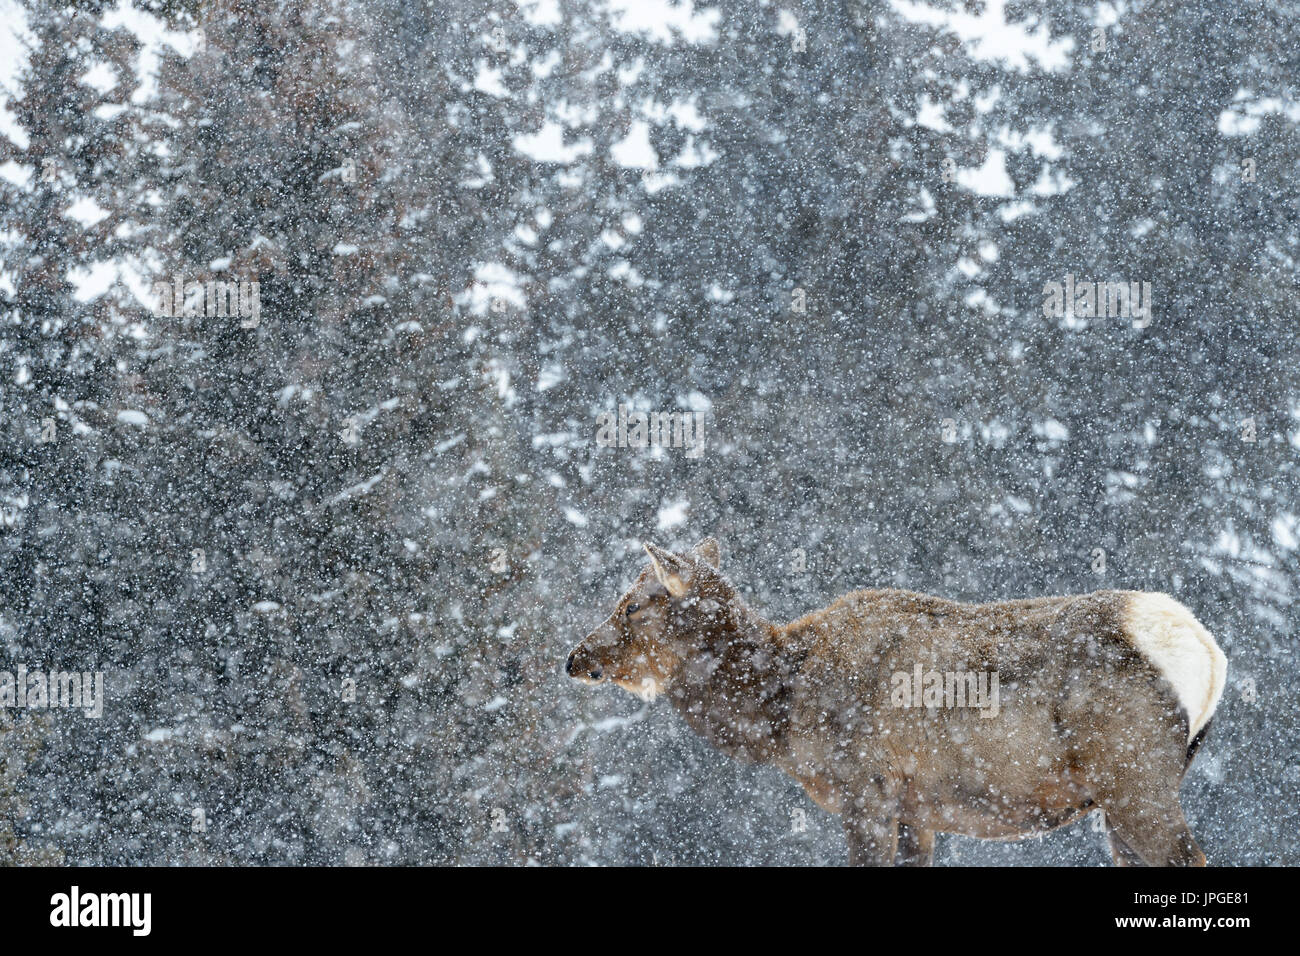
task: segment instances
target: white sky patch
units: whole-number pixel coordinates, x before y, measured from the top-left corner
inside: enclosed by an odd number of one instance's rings
[[[1120,21],[1121,10],[1127,12],[1128,5],[1107,2],[1103,2],[1098,5],[1094,22],[1097,26],[1106,27],[1115,25]]]
[[[679,37],[690,45],[712,42],[717,36],[716,28],[721,15],[717,9],[707,7],[699,8],[690,0],[672,3],[667,0],[608,0],[607,7],[615,27],[623,32],[643,34],[660,43],[671,46]]]
[[[77,200],[64,211],[65,216],[74,220],[83,226],[88,228],[98,223],[107,216],[108,212],[101,207],[91,198],[84,197]]]
[[[1244,568],[1227,565],[1202,557],[1201,564],[1216,574],[1226,574],[1249,585],[1258,586],[1263,590],[1272,591],[1289,604],[1285,579],[1278,580],[1278,576],[1274,568],[1277,562],[1276,556],[1269,550],[1248,539],[1244,539],[1236,531],[1230,518],[1208,550],[1209,555],[1221,554],[1253,566]],[[1275,536],[1278,529],[1275,521],[1272,530]]]
[[[502,361],[493,359],[488,362],[483,376],[495,384],[497,396],[503,400],[507,408],[512,407],[518,399],[517,393],[513,386],[510,371]],[[480,500],[493,496],[497,493],[497,488],[489,488],[480,493]]]
[[[477,73],[473,84],[473,88],[497,98],[504,98],[508,96],[508,91],[502,82],[503,72],[499,69],[492,67],[485,60],[481,60],[477,62]]]
[[[1036,435],[1052,441],[1064,441],[1069,439],[1069,429],[1056,419],[1048,419],[1033,425],[1033,430]]]
[[[1005,222],[1013,221],[1021,216],[1033,214],[1038,211],[1036,206],[1030,202],[1024,200],[1002,204],[998,210],[999,217]]]
[[[528,23],[534,26],[549,27],[556,26],[561,23],[562,17],[558,0],[514,0],[516,6],[521,12]]]
[[[977,111],[981,113],[987,113],[993,108],[1001,97],[1001,85],[995,85],[986,91],[976,95],[973,101]],[[956,98],[960,99],[969,94],[969,87],[964,78],[960,83],[958,90],[963,95]]]
[[[633,120],[630,125],[627,135],[611,147],[611,156],[616,163],[625,168],[640,169],[651,171],[658,169],[659,159],[649,139],[649,124],[642,120]]]
[[[676,99],[666,105],[651,98],[644,99],[640,106],[643,115],[657,124],[662,123],[670,119],[680,128],[692,132],[702,132],[708,125],[703,115],[699,112],[696,101],[693,97],[689,99]]]
[[[109,64],[100,62],[94,65],[79,79],[81,83],[91,87],[101,93],[107,93],[117,86],[117,78],[113,69]]]
[[[688,134],[681,152],[672,160],[672,165],[685,169],[693,169],[708,165],[718,158],[719,154],[706,143],[699,143],[693,134]]]
[[[160,52],[165,44],[185,56],[193,55],[198,46],[198,32],[175,31],[167,29],[161,20],[126,3],[119,3],[115,8],[107,11],[102,21],[106,28],[126,27],[141,43],[137,61],[137,85],[131,96],[132,103],[143,103],[157,93],[156,75]],[[0,0],[0,134],[7,136],[19,147],[25,148],[29,144],[26,136],[7,109],[9,98],[5,91],[15,90],[20,72],[27,64],[27,52],[21,41],[34,42],[35,36],[28,30],[24,11],[15,0]],[[104,64],[93,66],[81,80],[105,93],[116,85],[111,68]]]
[[[689,505],[687,499],[679,499],[666,503],[658,510],[657,529],[662,532],[681,525],[686,522]]]
[[[475,269],[475,280],[467,290],[456,298],[457,304],[466,305],[471,313],[478,315],[486,314],[495,299],[500,299],[519,310],[527,307],[520,276],[502,263],[480,263]]]
[[[965,305],[973,309],[979,309],[986,315],[992,316],[1000,313],[1000,308],[996,301],[992,299],[984,288],[972,290],[963,300]]]
[[[551,49],[546,55],[532,63],[530,67],[532,72],[535,77],[543,79],[549,77],[554,70],[562,61],[561,55],[557,49]]]
[[[1035,155],[1041,156],[1049,160],[1056,160],[1061,158],[1064,152],[1061,146],[1055,141],[1052,131],[1047,128],[1034,128],[1024,135],[1025,140],[1030,146]]]
[[[1056,142],[1052,130],[1048,127],[1036,127],[1023,134],[1004,127],[998,132],[997,138],[1000,143],[1014,149],[1021,149],[1027,144],[1034,155],[1053,161],[1060,159],[1064,152],[1060,145]]]
[[[11,160],[0,165],[0,178],[13,185],[24,188],[31,184],[34,177],[34,171],[29,167],[22,166]],[[4,124],[0,122],[0,128]]]
[[[1145,218],[1134,223],[1129,230],[1130,235],[1134,238],[1141,238],[1151,231],[1157,224],[1155,220],[1150,218]]]
[[[72,284],[74,301],[89,302],[103,295],[112,287],[119,277],[119,268],[114,262],[96,262],[86,268],[76,268],[68,271],[68,281]]]
[[[142,44],[137,63],[137,78],[139,83],[131,98],[132,102],[141,103],[153,97],[157,92],[156,79],[158,64],[163,45],[169,46],[182,56],[190,57],[199,50],[201,31],[176,31],[168,29],[162,21],[150,14],[137,9],[129,3],[119,2],[117,7],[105,14],[103,25],[109,28],[124,27],[136,36]]]
[[[1288,551],[1295,551],[1300,545],[1300,537],[1297,533],[1300,521],[1295,515],[1284,513],[1273,520],[1271,527],[1273,537],[1279,546]]]
[[[563,448],[571,446],[579,439],[575,432],[567,431],[533,434],[531,441],[532,447],[536,449],[545,448]]]
[[[621,259],[607,270],[607,274],[614,279],[625,282],[632,287],[639,287],[644,284],[644,279],[638,271],[625,259]]]
[[[1220,113],[1218,120],[1218,131],[1224,136],[1236,136],[1249,135],[1257,131],[1264,116],[1271,115],[1283,115],[1291,124],[1300,123],[1300,104],[1287,102],[1277,97],[1258,98],[1254,92],[1240,88],[1235,95],[1233,105]]]
[[[920,99],[916,121],[918,125],[940,132],[951,132],[951,126],[946,122],[944,106],[940,103],[933,101],[925,94]]]
[[[151,273],[141,268],[137,263],[126,261],[118,264],[116,279],[134,298],[142,307],[152,310],[157,306],[157,298],[154,294],[153,283],[159,280],[156,273]],[[147,265],[157,268],[159,263],[152,261]]]
[[[923,222],[933,217],[936,213],[936,205],[930,192],[922,186],[918,198],[921,208],[916,211],[910,212],[900,217],[900,221],[907,222]]]
[[[908,0],[890,0],[897,13],[908,21],[946,29],[954,33],[963,41],[974,58],[987,61],[995,60],[1018,72],[1028,72],[1031,68],[1030,59],[1034,60],[1039,68],[1051,71],[1068,67],[1070,53],[1076,44],[1069,36],[1052,42],[1044,23],[1031,31],[1019,25],[1008,23],[1005,14],[1005,0],[989,0],[983,13],[976,15],[964,10],[946,11]]]
[[[20,71],[26,66],[28,58],[23,42],[31,42],[35,39],[27,29],[25,12],[20,5],[12,0],[0,0],[0,135],[4,135],[21,148],[26,148],[29,139],[8,108],[9,97],[6,91],[17,90]]]
[[[987,424],[982,423],[978,426],[981,438],[987,443],[1000,448],[1010,435],[1010,430],[1007,425],[996,418]]]
[[[797,17],[791,11],[784,9],[778,10],[778,21],[776,29],[777,34],[783,36],[794,34],[799,28],[800,23]]]
[[[687,410],[707,413],[712,411],[713,403],[705,394],[697,390],[693,390],[683,396],[679,396],[677,400],[680,407]]]
[[[1031,194],[1042,196],[1060,194],[1066,192],[1074,186],[1076,181],[1072,180],[1064,171],[1044,166],[1040,172],[1040,176],[1030,189]]]
[[[571,507],[565,507],[564,512],[565,518],[572,524],[580,528],[587,527],[589,522],[586,516],[576,509]]]
[[[678,126],[693,132],[700,132],[704,130],[707,124],[704,118],[699,112],[695,100],[676,100],[669,108],[669,112]]]
[[[567,380],[567,371],[557,363],[551,363],[539,370],[537,384],[537,391],[543,392]]]
[[[473,189],[481,188],[494,180],[494,173],[491,164],[483,154],[479,153],[476,158],[476,163],[479,174],[461,181],[460,185]]]
[[[564,140],[564,128],[558,123],[548,120],[537,133],[516,135],[512,142],[517,151],[536,162],[555,163],[567,165],[592,152],[593,146],[591,140],[586,138],[567,144]]]
[[[574,103],[561,99],[553,105],[551,112],[557,120],[565,126],[574,127],[586,124],[595,124],[602,119],[603,115],[599,107],[591,103]]]
[[[620,84],[626,86],[634,84],[639,80],[645,69],[645,62],[643,57],[637,57],[632,63],[619,67],[616,72]]]
[[[1014,185],[1006,170],[1006,151],[998,148],[990,149],[983,165],[976,169],[959,169],[956,178],[960,185],[980,195],[1003,197],[1010,197],[1014,195]]]

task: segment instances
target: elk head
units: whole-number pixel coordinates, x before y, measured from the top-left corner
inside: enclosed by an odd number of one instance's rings
[[[617,604],[613,613],[569,654],[566,664],[566,674],[588,683],[611,682],[647,700],[659,693],[667,684],[689,650],[688,640],[702,603],[717,608],[734,596],[729,584],[717,573],[721,553],[716,539],[707,538],[686,554],[675,554],[651,544],[643,544],[650,562]]]

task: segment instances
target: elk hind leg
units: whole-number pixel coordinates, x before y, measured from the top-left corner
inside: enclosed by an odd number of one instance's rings
[[[931,866],[933,861],[935,835],[933,830],[920,828],[900,823],[895,863],[899,866]]]
[[[1106,821],[1111,834],[1112,853],[1119,864],[1121,855],[1129,865],[1164,866],[1205,866],[1206,862],[1204,854],[1195,840],[1175,799],[1171,805],[1161,806],[1138,800],[1130,800],[1120,805],[1105,806]]]
[[[1144,865],[1141,857],[1118,836],[1114,829],[1108,826],[1107,831],[1112,858],[1116,866],[1127,867],[1139,867]]]

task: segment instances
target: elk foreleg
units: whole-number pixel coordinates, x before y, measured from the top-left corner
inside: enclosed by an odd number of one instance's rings
[[[883,819],[867,816],[857,812],[845,812],[843,821],[849,848],[849,866],[892,866],[897,851],[898,839],[898,819]]]

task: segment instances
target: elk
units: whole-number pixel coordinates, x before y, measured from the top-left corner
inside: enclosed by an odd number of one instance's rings
[[[1210,634],[1181,603],[1161,593],[1107,590],[1087,594],[970,604],[903,590],[859,590],[790,623],[774,625],[746,606],[720,570],[720,545],[710,537],[683,554],[644,544],[650,560],[610,616],[569,653],[566,674],[588,683],[611,682],[646,699],[663,694],[689,726],[721,751],[739,759],[778,767],[799,782],[818,806],[842,816],[851,865],[930,865],[936,832],[1008,841],[1038,835],[1101,808],[1116,865],[1206,865],[1179,805],[1179,785],[1207,730],[1226,681],[1226,658]]]

